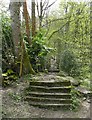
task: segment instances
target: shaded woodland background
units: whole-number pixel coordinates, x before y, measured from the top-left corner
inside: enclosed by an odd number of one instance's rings
[[[72,103],[74,109],[80,106],[80,102],[87,105],[83,108],[86,112],[81,115],[88,113],[88,110],[90,102],[90,94],[92,90],[91,77],[92,66],[91,62],[92,56],[92,44],[91,46],[92,40],[92,2],[77,2],[73,0],[71,1],[65,1],[61,0],[60,4],[58,9],[52,10],[53,5],[58,1],[56,0],[52,3],[48,0],[34,0],[34,2],[30,1],[31,6],[29,6],[27,1],[23,2],[14,2],[10,0],[9,6],[7,7],[2,3],[0,4],[1,8],[0,10],[1,26],[2,30],[1,31],[0,50],[1,53],[0,58],[2,62],[0,71],[2,75],[2,79],[3,97],[3,115],[8,117],[8,110],[9,104],[15,102],[12,109],[11,109],[9,114],[13,111],[13,115],[18,113],[14,111],[14,107],[19,107],[19,101],[22,107],[27,106],[26,108],[29,108],[28,111],[33,110],[38,111],[42,109],[37,110],[36,108],[30,108],[26,103],[25,105],[22,103],[25,97],[23,93],[23,88],[29,87],[28,83],[33,80],[35,81],[36,78],[41,80],[43,77],[43,81],[47,77],[46,79],[54,78],[56,79],[58,75],[61,78],[68,79],[74,82],[72,84],[70,87],[74,89],[72,91],[71,89]],[[24,113],[18,108],[20,116]],[[17,87],[19,92],[17,94]],[[15,88],[13,88],[14,86],[15,84]]]
[[[52,69],[57,69],[66,73],[71,76],[81,78],[81,79],[86,78],[90,78],[90,36],[90,26],[91,20],[90,22],[91,14],[90,10],[91,6],[91,3],[84,2],[80,2],[78,3],[74,1],[70,2],[62,2],[62,0],[58,10],[53,12],[53,11],[49,13],[51,7],[53,6],[54,2],[50,4],[49,5],[49,1],[44,0],[44,1],[37,2],[37,1],[33,2],[30,10],[31,12],[31,16],[29,16],[28,10],[26,1],[22,3],[14,2],[10,1],[9,9],[7,12],[3,11],[0,13],[1,17],[2,25],[2,72],[5,73],[9,74],[14,73],[15,76],[22,76],[22,75],[31,73],[35,74],[36,72],[43,71],[50,71],[51,67],[51,60],[54,61],[54,68]],[[35,11],[37,11],[37,15],[35,15]]]

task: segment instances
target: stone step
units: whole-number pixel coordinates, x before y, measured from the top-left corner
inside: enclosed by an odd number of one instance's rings
[[[62,87],[52,87],[38,86],[30,86],[29,89],[31,91],[43,92],[50,93],[56,92],[60,93],[58,92],[62,93],[60,92],[65,93],[70,93],[71,89],[71,87],[70,86]]]
[[[63,80],[65,81],[56,81],[52,80],[50,81],[32,81],[30,82],[30,86],[33,85],[39,86],[43,86],[54,87],[52,86],[56,87],[55,86],[59,87],[64,86],[70,86],[71,84],[71,82],[66,80],[67,81]]]
[[[53,73],[58,72],[61,70],[57,69],[49,69],[48,72],[55,72]]]
[[[33,97],[39,97],[52,98],[56,98],[67,99],[71,99],[71,94],[69,93],[51,93],[37,92],[29,92],[31,91],[25,93],[27,94],[25,95],[29,96],[29,95]]]
[[[43,103],[39,102],[40,103],[36,102],[30,102],[29,104],[33,106],[37,106],[43,108],[59,108],[68,109],[73,105],[71,104],[52,104],[48,103],[47,105],[47,103]]]
[[[72,103],[72,100],[70,99],[66,99],[56,98],[52,98],[40,97],[36,97],[26,96],[25,100],[30,101],[31,103],[31,101],[45,103],[49,103],[58,104],[62,103],[63,104],[68,104]]]
[[[27,100],[28,101],[30,105],[41,107],[43,107],[50,108],[48,107],[55,108],[64,108],[62,109],[66,108],[70,108],[70,107],[72,104],[71,93],[70,95],[71,89],[71,84],[70,80],[66,80],[65,78],[57,76],[56,77],[50,76],[49,80],[47,77],[44,81],[42,78],[39,82],[39,79],[34,77],[34,78],[31,79],[35,81],[31,81],[28,88],[26,90],[26,95],[25,100]]]

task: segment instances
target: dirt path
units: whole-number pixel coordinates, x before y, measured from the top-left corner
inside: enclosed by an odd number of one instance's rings
[[[29,106],[29,104],[27,102],[23,101],[23,96],[24,98],[23,92],[24,88],[25,88],[29,85],[27,84],[29,83],[25,82],[22,81],[10,88],[4,89],[2,91],[2,110],[3,110],[2,114],[3,118],[39,118],[43,117],[48,118],[86,118],[90,117],[90,103],[89,103],[85,100],[86,101],[82,101],[80,108],[76,112],[72,111],[68,111],[58,110],[57,111],[53,110],[43,109],[31,106]]]

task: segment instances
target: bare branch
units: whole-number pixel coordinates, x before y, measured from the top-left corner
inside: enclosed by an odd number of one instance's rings
[[[49,0],[45,0],[43,3],[43,4],[42,8],[43,7],[47,4],[45,3],[49,3]]]
[[[56,33],[60,31],[63,27],[67,25],[68,22],[72,22],[76,20],[76,17],[75,19],[68,21],[58,29],[53,32],[49,37],[48,39],[49,41],[51,37]],[[83,19],[85,17],[83,16],[84,17],[80,18],[78,19]]]
[[[58,0],[55,0],[54,2],[47,6],[46,6],[44,10],[46,10],[52,6],[54,4],[56,4],[54,3]]]
[[[39,12],[39,8],[38,1],[36,0],[37,6],[35,3],[35,5],[37,9],[38,17],[40,15]]]

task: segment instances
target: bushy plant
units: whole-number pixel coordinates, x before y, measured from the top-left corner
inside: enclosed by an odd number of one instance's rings
[[[44,37],[44,33],[39,31],[36,35],[32,41],[32,43],[30,47],[29,45],[26,41],[27,50],[30,58],[30,63],[31,61],[32,67],[33,67],[35,71],[44,71],[45,67],[45,58],[50,50],[51,49],[47,47],[46,44],[46,38]]]
[[[16,74],[12,69],[8,69],[5,73],[2,74],[3,77],[2,86],[5,87],[9,85],[18,79],[18,78]]]
[[[86,88],[86,89],[90,90],[91,86],[91,84],[89,83],[91,83],[90,79],[83,79],[81,83],[81,86]]]
[[[74,52],[68,51],[70,50],[65,50],[61,56],[61,58],[60,69],[65,72],[69,75],[73,77],[75,76],[79,76],[80,72],[79,67],[79,65],[75,56],[73,53]]]
[[[19,102],[22,98],[22,96],[17,93],[9,93],[9,96],[14,100],[17,102]]]
[[[6,70],[11,68],[11,66],[14,66],[14,51],[13,47],[14,49],[13,45],[14,47],[13,42],[12,35],[11,22],[10,18],[7,16],[2,14],[2,20],[1,18],[2,26],[2,71],[4,72],[8,71]]]
[[[80,104],[80,99],[79,101],[80,93],[78,91],[73,88],[72,88],[71,92],[72,100],[72,110],[76,110],[74,111],[78,110],[78,108]]]

